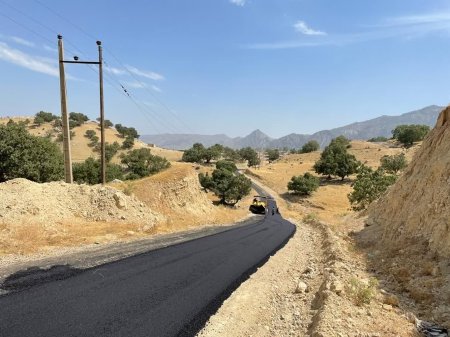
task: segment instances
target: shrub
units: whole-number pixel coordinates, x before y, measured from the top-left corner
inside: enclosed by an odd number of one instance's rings
[[[318,190],[320,179],[307,172],[302,176],[293,176],[287,186],[288,191],[293,191],[294,194],[301,195],[310,195],[314,191]]]
[[[388,138],[381,136],[377,136],[379,137],[375,137],[368,140],[368,142],[385,142],[389,139]]]
[[[266,152],[266,154],[268,158],[269,163],[274,161],[280,158],[280,154],[278,149],[268,149]]]
[[[357,306],[361,306],[365,304],[370,304],[372,300],[376,294],[376,289],[378,285],[378,281],[374,278],[371,278],[368,283],[364,283],[356,278],[352,278],[346,288],[347,292],[353,300]]]
[[[77,163],[73,164],[73,177],[75,182],[80,183],[84,183],[93,185],[101,183],[101,165],[100,160],[90,157],[81,163]],[[123,180],[123,170],[120,165],[114,164],[107,164],[106,169],[106,180],[107,182],[111,181],[115,179]]]
[[[310,140],[312,141],[309,141],[303,145],[300,151],[300,153],[308,153],[312,152],[317,151],[320,149],[320,146],[318,142],[314,140]]]
[[[193,144],[192,148],[188,149],[184,152],[182,157],[182,161],[186,162],[190,162],[199,163],[203,162],[204,154],[206,150],[202,143],[196,143],[194,144]]]
[[[115,127],[117,131],[122,138],[129,138],[127,137],[134,138],[139,138],[140,136],[135,128],[131,127],[127,127],[123,126],[120,124],[116,124]],[[106,122],[105,125],[106,127]]]
[[[258,156],[258,153],[253,148],[249,147],[246,147],[239,150],[239,154],[241,158],[247,162],[248,167],[255,167],[259,165],[261,161],[260,160]]]
[[[34,124],[40,125],[44,123],[48,123],[53,121],[54,120],[59,119],[57,118],[59,117],[54,115],[50,112],[39,111],[35,116],[34,120]]]
[[[133,177],[133,179],[145,177],[154,174],[170,167],[170,163],[164,158],[156,155],[152,155],[150,150],[146,148],[142,148],[140,149],[136,149],[131,151],[127,154],[123,156],[121,162],[127,166],[127,172],[129,172],[129,176],[127,178]]]
[[[384,170],[380,169],[374,170],[366,166],[362,166],[353,185],[353,191],[347,196],[355,211],[366,209],[368,205],[380,197],[387,189],[391,185],[396,181],[396,176],[392,175],[387,175]]]
[[[401,125],[397,126],[393,131],[392,129],[393,138],[397,140],[406,146],[410,146],[415,142],[423,140],[424,138],[430,130],[430,127],[426,125],[419,125],[414,124],[410,125]]]
[[[231,161],[225,160],[221,160],[216,163],[216,169],[225,169],[230,171],[233,172],[237,171],[237,168],[235,163]]]
[[[31,135],[22,124],[8,123],[8,125],[0,125],[0,182],[16,178],[24,178],[38,182],[45,182],[63,179],[64,175],[63,156],[61,151],[58,146],[49,139]]]
[[[83,124],[90,119],[85,115],[81,113],[71,112],[69,115],[69,127],[72,128],[79,126]]]
[[[123,140],[122,147],[124,149],[131,149],[134,145],[134,138],[129,136],[128,135],[124,141]]]
[[[407,162],[404,154],[400,152],[400,154],[390,156],[386,155],[384,156],[380,159],[381,165],[380,167],[384,170],[389,173],[396,174],[407,166]]]
[[[206,193],[208,190],[212,190],[214,187],[214,183],[211,177],[212,176],[209,176],[208,172],[205,174],[201,173],[200,172],[198,176],[200,184],[204,189]]]
[[[92,139],[95,135],[96,137],[96,132],[93,130],[86,130],[85,135],[85,137],[89,138],[87,139]]]

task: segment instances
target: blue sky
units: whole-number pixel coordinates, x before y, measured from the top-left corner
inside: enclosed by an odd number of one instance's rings
[[[30,115],[42,110],[60,113],[56,33],[64,35],[66,59],[76,55],[85,60],[97,59],[96,39],[102,40],[105,50],[105,115],[114,122],[136,127],[141,134],[174,133],[227,134],[231,136],[243,136],[258,128],[274,138],[291,133],[310,133],[376,117],[380,115],[396,115],[433,104],[445,105],[449,102],[450,52],[450,2],[438,0],[201,0],[140,0],[120,1],[112,0],[78,1],[44,0],[0,0],[0,32],[1,116]],[[66,65],[69,110],[85,113],[94,120],[98,115],[98,76],[96,69],[83,65]],[[121,85],[126,89],[131,98],[124,93]]]

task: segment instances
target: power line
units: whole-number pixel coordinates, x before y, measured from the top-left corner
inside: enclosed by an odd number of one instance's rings
[[[155,121],[163,126],[164,128],[178,131],[173,123],[167,123],[158,113],[145,103],[139,104],[128,89],[117,78],[113,78],[108,72],[105,77],[105,81],[116,90],[132,101],[132,102],[156,130],[160,132],[159,128],[154,125]],[[46,25],[14,6],[2,0],[0,2],[52,33],[59,34],[54,29]],[[55,43],[47,37],[5,14],[0,12],[0,14],[21,27],[51,44]],[[112,55],[133,78],[145,89],[150,92],[153,98],[162,106],[167,110],[173,113],[170,109],[151,92],[146,85],[132,74],[118,59],[109,49],[108,53]],[[38,0],[34,0],[39,4],[73,26],[87,36],[95,40],[95,37],[84,30],[49,7]],[[82,51],[72,42],[69,39],[65,38],[66,42],[71,45],[76,52],[70,48],[66,48],[68,52],[86,57],[86,54]],[[88,65],[90,70],[96,73],[98,72],[92,65]],[[147,114],[151,115],[154,120],[150,120]],[[184,124],[184,122],[175,115],[176,118]],[[115,82],[119,85],[117,86],[112,82]],[[107,66],[109,65],[105,62],[104,62]]]
[[[190,131],[193,131],[181,118],[160,99],[156,95],[134,74],[120,61],[108,47],[105,47],[106,52],[110,54],[121,67],[127,71],[129,75],[137,81],[153,98],[160,105],[167,111],[186,128]],[[43,3],[39,0],[33,0],[61,19],[67,22],[82,33],[88,37],[93,39],[97,39],[97,38],[85,30],[81,27],[65,17],[56,11],[52,8]]]

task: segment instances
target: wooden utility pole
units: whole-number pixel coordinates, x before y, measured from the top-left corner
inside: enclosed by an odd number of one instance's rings
[[[58,35],[59,58],[61,93],[61,107],[63,118],[64,142],[64,146],[65,160],[68,156],[68,165],[66,162],[66,182],[73,183],[72,173],[72,169],[70,151],[70,135],[67,112],[66,93],[64,70],[64,63],[79,64],[92,64],[99,65],[100,98],[100,118],[101,140],[101,180],[102,184],[106,184],[106,169],[105,146],[105,134],[104,111],[103,84],[103,73],[102,64],[103,62],[101,41],[96,41],[98,46],[99,58],[98,62],[96,61],[79,61],[78,56],[74,56],[74,61],[64,60],[63,49],[62,36]],[[70,170],[70,174],[69,172],[67,166]],[[67,140],[67,147],[66,144],[66,138]],[[67,132],[67,138],[65,137]]]
[[[99,72],[100,94],[100,109],[101,143],[101,176],[102,184],[106,184],[106,170],[105,147],[105,133],[104,110],[103,87],[103,72],[102,65],[103,61],[102,56],[102,50],[101,41],[96,41],[98,46],[99,60],[98,65],[99,63]]]
[[[61,107],[63,139],[64,162],[65,174],[65,183],[73,183],[72,164],[71,156],[70,137],[70,132],[67,109],[66,84],[64,66],[64,56],[62,36],[58,35],[59,66],[60,78],[60,85]]]

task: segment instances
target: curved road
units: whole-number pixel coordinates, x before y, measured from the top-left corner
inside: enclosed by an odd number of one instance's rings
[[[277,214],[271,216],[271,209],[277,207],[272,199],[269,203],[269,214],[257,222],[220,233],[149,252],[86,270],[66,270],[67,278],[36,285],[0,297],[0,337],[58,336],[147,336],[193,336],[228,295],[259,266],[291,237],[296,227]]]

